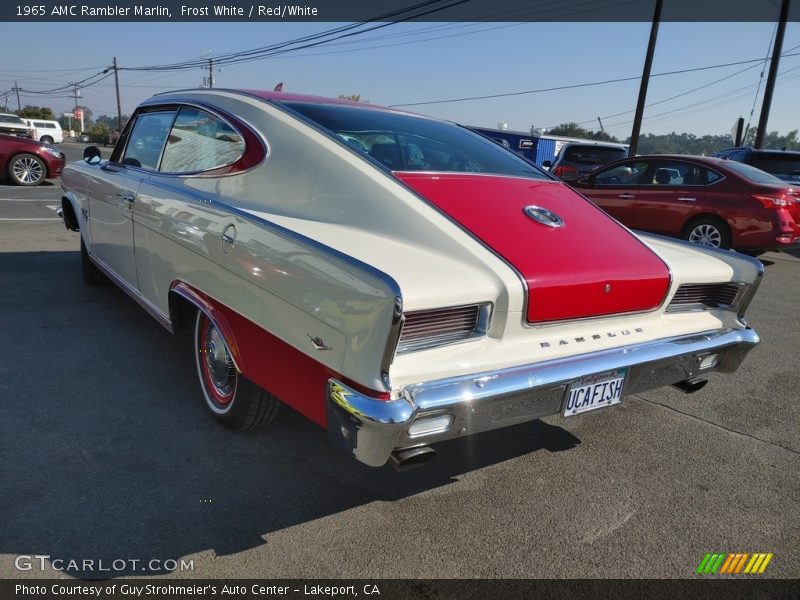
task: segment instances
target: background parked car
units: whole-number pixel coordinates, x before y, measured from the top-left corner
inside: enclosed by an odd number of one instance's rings
[[[8,135],[0,134],[0,174],[7,177],[16,184],[26,186],[33,186],[41,184],[46,178],[60,176],[65,163],[65,156],[63,152],[51,146],[32,140]]]
[[[28,138],[32,137],[31,127],[20,117],[16,115],[8,113],[0,113],[0,133],[5,134]]]
[[[76,141],[80,143],[88,143],[92,140],[88,132],[81,132],[77,137]]]
[[[32,139],[49,144],[58,144],[63,142],[63,132],[61,126],[57,121],[36,119],[24,119],[31,130],[32,135]]]
[[[582,142],[566,143],[560,150],[555,160],[551,165],[548,160],[542,164],[546,167],[550,167],[550,172],[564,180],[576,179],[589,173],[607,164],[627,157],[627,150],[625,146],[617,144]]]
[[[712,155],[716,157],[745,163],[767,172],[785,181],[800,183],[800,152],[794,151],[764,150],[745,147],[724,149]]]
[[[707,246],[753,250],[784,248],[799,244],[800,238],[800,209],[797,192],[785,182],[763,171],[739,162],[708,157],[675,155],[653,155],[636,157],[620,161],[570,183],[622,223],[633,228],[681,238]]]

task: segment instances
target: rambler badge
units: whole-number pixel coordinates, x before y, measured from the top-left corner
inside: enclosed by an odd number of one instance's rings
[[[531,204],[523,209],[525,214],[530,218],[543,225],[554,228],[560,228],[564,226],[564,221],[560,216],[553,212],[543,208]]]

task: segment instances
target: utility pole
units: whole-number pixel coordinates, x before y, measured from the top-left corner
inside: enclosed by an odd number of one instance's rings
[[[654,14],[643,72],[631,136],[629,152],[629,156],[635,156],[637,152],[642,119],[647,92],[654,53],[663,4],[663,0],[656,0]]]
[[[209,57],[208,62],[208,68],[209,72],[208,83],[209,88],[213,88],[214,83],[213,66],[213,58]]]
[[[121,135],[122,129],[122,120],[120,94],[119,87],[118,70],[119,70],[116,57],[113,57],[113,65],[115,80],[116,95],[117,107],[117,122],[118,126],[117,130]]]
[[[79,108],[78,104],[78,100],[81,96],[77,84],[73,84],[73,93],[72,97],[74,98],[75,102],[75,112],[77,112]],[[80,124],[81,126],[79,134],[84,131],[84,124],[83,111],[81,108],[80,113]],[[76,117],[77,120],[77,114]]]
[[[598,115],[597,120],[598,120],[601,132],[605,133],[601,118]]]
[[[16,96],[18,108],[18,112],[21,111],[20,97],[19,93],[20,91],[20,87],[19,89],[18,84],[15,80],[15,84],[13,90],[14,91],[16,92]]]
[[[756,133],[756,137],[754,147],[758,149],[763,147],[772,99],[783,43],[788,16],[790,0],[783,0],[780,13],[771,62],[764,94],[761,113]]]

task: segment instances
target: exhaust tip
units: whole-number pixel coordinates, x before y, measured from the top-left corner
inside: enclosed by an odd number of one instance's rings
[[[700,390],[705,387],[709,380],[701,379],[697,379],[695,380],[686,380],[673,384],[673,386],[688,394],[694,393]]]
[[[435,451],[429,447],[425,446],[396,451],[391,454],[389,462],[396,471],[404,471],[413,469],[421,466],[429,462],[435,455]]]

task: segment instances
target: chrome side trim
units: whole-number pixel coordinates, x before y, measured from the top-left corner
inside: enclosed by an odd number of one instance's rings
[[[173,334],[175,333],[174,327],[169,317],[163,313],[137,290],[123,280],[105,263],[100,259],[95,256],[87,249],[90,259],[106,276],[129,296],[134,300],[162,325],[168,331]]]
[[[710,331],[635,344],[624,347],[492,371],[409,385],[402,389],[397,399],[388,401],[367,397],[333,378],[327,383],[327,408],[329,440],[369,466],[384,465],[393,451],[437,442],[504,427],[561,412],[568,387],[573,382],[587,376],[622,369],[627,369],[623,396],[693,379],[713,370],[728,373],[736,371],[748,352],[760,342],[757,332],[749,328]],[[428,417],[450,415],[453,419],[449,428],[424,435],[411,436],[407,431],[412,424]],[[718,354],[717,363],[705,369],[699,368],[703,358],[713,354]]]

